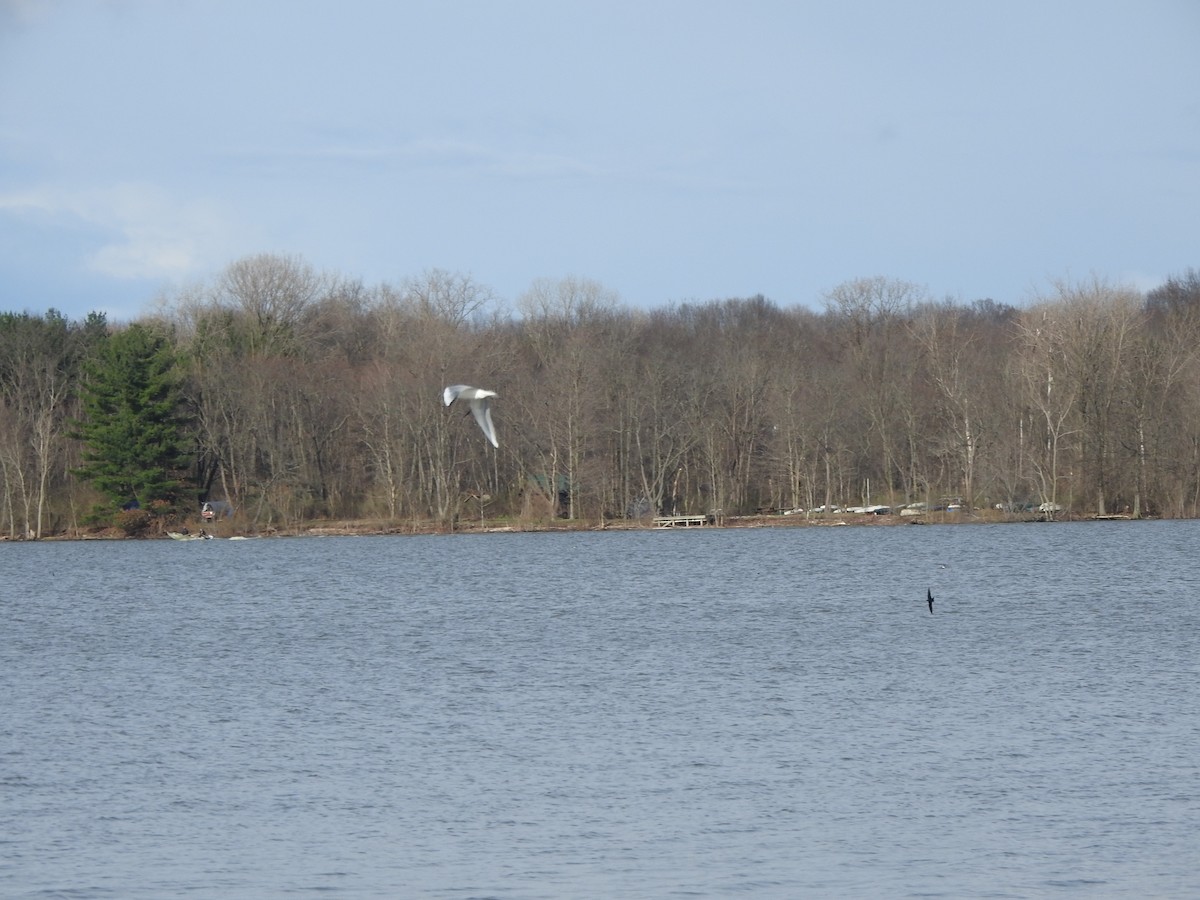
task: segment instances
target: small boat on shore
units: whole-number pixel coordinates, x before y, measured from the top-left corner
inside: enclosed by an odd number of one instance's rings
[[[195,534],[180,532],[168,531],[167,534],[170,539],[185,541],[202,540],[210,540],[214,537],[204,532]]]

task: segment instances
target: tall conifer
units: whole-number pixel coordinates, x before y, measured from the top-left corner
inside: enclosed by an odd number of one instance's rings
[[[180,388],[175,355],[168,341],[145,326],[135,324],[103,341],[95,358],[86,366],[82,397],[84,414],[76,435],[84,441],[84,464],[77,472],[119,507],[136,504],[146,509],[159,500],[175,507],[184,495],[184,473],[188,464],[185,421],[181,413]]]

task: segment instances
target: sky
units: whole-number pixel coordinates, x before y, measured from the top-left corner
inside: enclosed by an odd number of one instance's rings
[[[822,308],[825,294],[847,280],[877,276],[913,282],[934,298],[1026,304],[1058,282],[1095,279],[1146,291],[1200,264],[1200,7],[1192,0],[1012,0],[1005,2],[727,0],[0,0],[0,311],[60,311],[73,318],[98,310],[125,322],[216,278],[231,262],[262,253],[285,255],[373,287],[440,270],[468,276],[510,305],[542,278],[594,280],[635,309],[763,294],[778,305]]]

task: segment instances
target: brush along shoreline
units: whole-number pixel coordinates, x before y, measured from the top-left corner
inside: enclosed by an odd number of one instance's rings
[[[292,524],[239,529],[235,522],[213,528],[206,522],[207,532],[216,538],[244,537],[248,538],[513,533],[538,533],[679,530],[659,527],[650,519],[516,521],[460,519],[452,523],[425,521],[398,522],[383,520],[314,520]],[[960,511],[931,513],[920,517],[870,514],[816,514],[809,516],[771,514],[720,517],[684,530],[700,530],[750,528],[879,527],[922,525],[957,525],[1107,520],[1131,520],[1127,515],[1105,515],[1073,516],[1062,512],[1052,518],[1039,514],[1021,514],[990,510],[974,512]],[[80,529],[68,533],[43,536],[42,541],[167,539],[166,530],[130,536],[115,528]],[[0,541],[20,541],[24,539],[5,535]],[[178,531],[181,526],[173,525],[169,530]]]

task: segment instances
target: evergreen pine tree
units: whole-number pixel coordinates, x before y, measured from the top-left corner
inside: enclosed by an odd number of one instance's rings
[[[137,504],[145,509],[161,500],[174,507],[182,498],[184,489],[183,474],[188,463],[185,421],[181,414],[180,390],[175,355],[167,340],[144,326],[135,324],[103,341],[95,358],[86,365],[82,396],[84,416],[75,435],[84,441],[84,465],[76,472],[113,501],[116,508]]]

